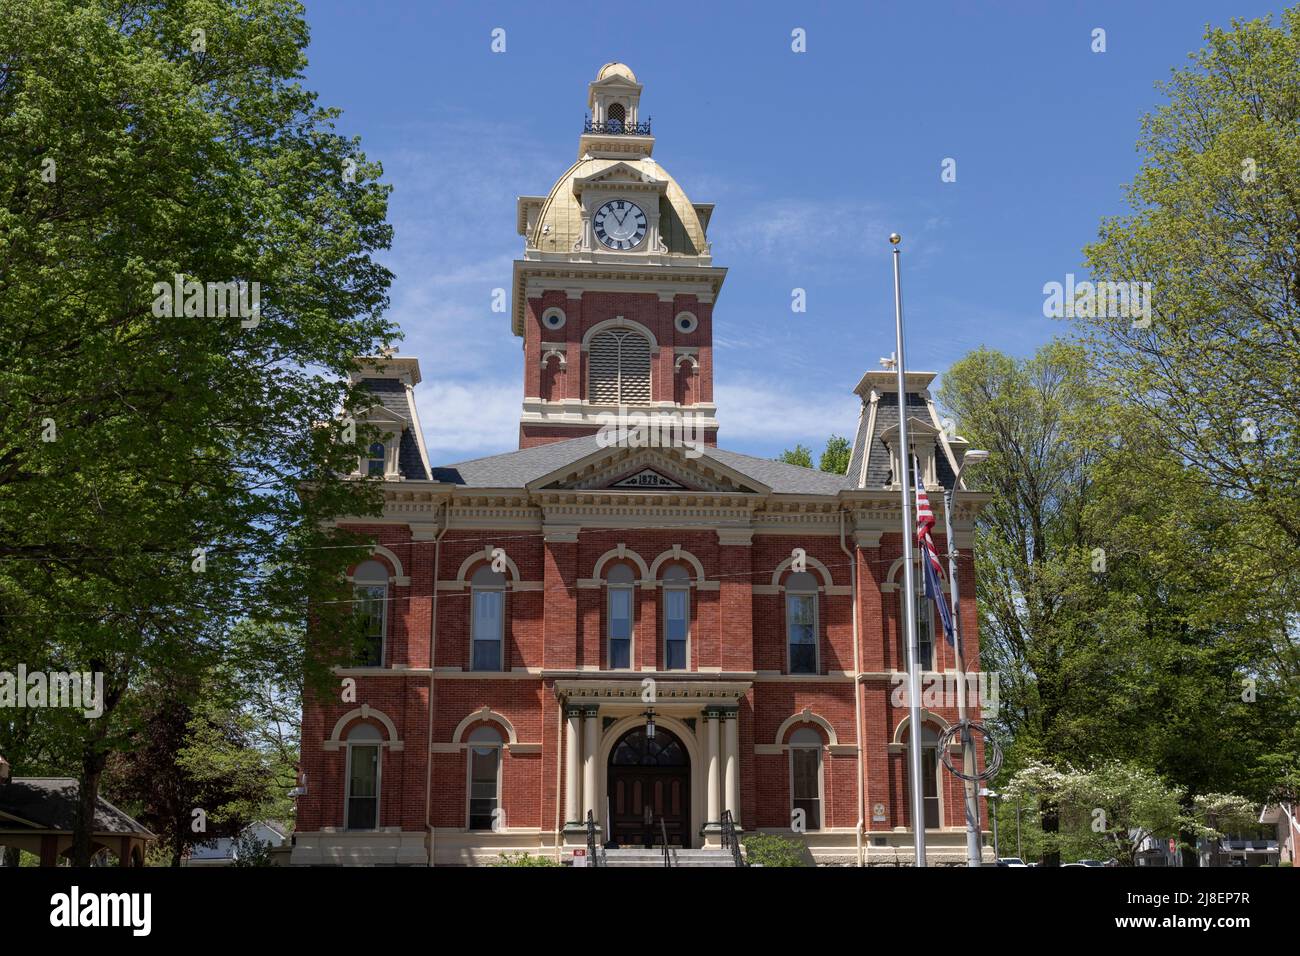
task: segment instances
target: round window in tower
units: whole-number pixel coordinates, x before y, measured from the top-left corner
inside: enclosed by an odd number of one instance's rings
[[[695,315],[689,312],[683,312],[678,314],[675,320],[675,325],[678,332],[688,334],[695,331],[698,326],[698,321]]]
[[[542,323],[548,330],[557,330],[564,326],[566,319],[565,313],[557,307],[552,307],[545,310],[542,316]]]

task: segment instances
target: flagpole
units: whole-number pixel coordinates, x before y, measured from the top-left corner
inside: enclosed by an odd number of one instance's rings
[[[897,457],[901,471],[901,496],[903,520],[903,559],[905,598],[902,604],[907,637],[909,732],[908,764],[911,819],[916,867],[926,866],[926,852],[924,819],[924,791],[922,785],[922,738],[920,718],[920,680],[916,622],[916,594],[913,563],[913,544],[914,530],[911,495],[910,443],[907,423],[904,339],[900,271],[900,235],[894,233],[888,238],[892,246],[896,321],[896,367],[899,413],[899,448]]]

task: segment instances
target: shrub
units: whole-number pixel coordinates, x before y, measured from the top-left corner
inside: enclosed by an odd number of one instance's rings
[[[767,867],[801,867],[807,865],[807,852],[802,843],[773,834],[757,833],[746,836],[742,841],[745,848],[749,864]]]
[[[562,865],[551,858],[539,855],[534,856],[525,851],[515,853],[504,853],[491,865],[501,867],[554,867]]]

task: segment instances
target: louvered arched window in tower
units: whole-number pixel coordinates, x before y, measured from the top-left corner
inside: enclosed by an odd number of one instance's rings
[[[650,343],[646,336],[634,330],[612,329],[601,332],[592,338],[589,349],[588,393],[590,402],[597,404],[620,405],[645,405],[651,402],[650,375]]]

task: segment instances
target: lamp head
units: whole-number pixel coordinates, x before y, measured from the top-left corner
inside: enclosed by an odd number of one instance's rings
[[[891,233],[889,237],[889,242],[894,245],[898,245],[901,241],[901,236],[897,233]]]
[[[963,465],[975,465],[987,461],[991,455],[987,450],[979,449],[970,449],[964,455],[962,461]]]

